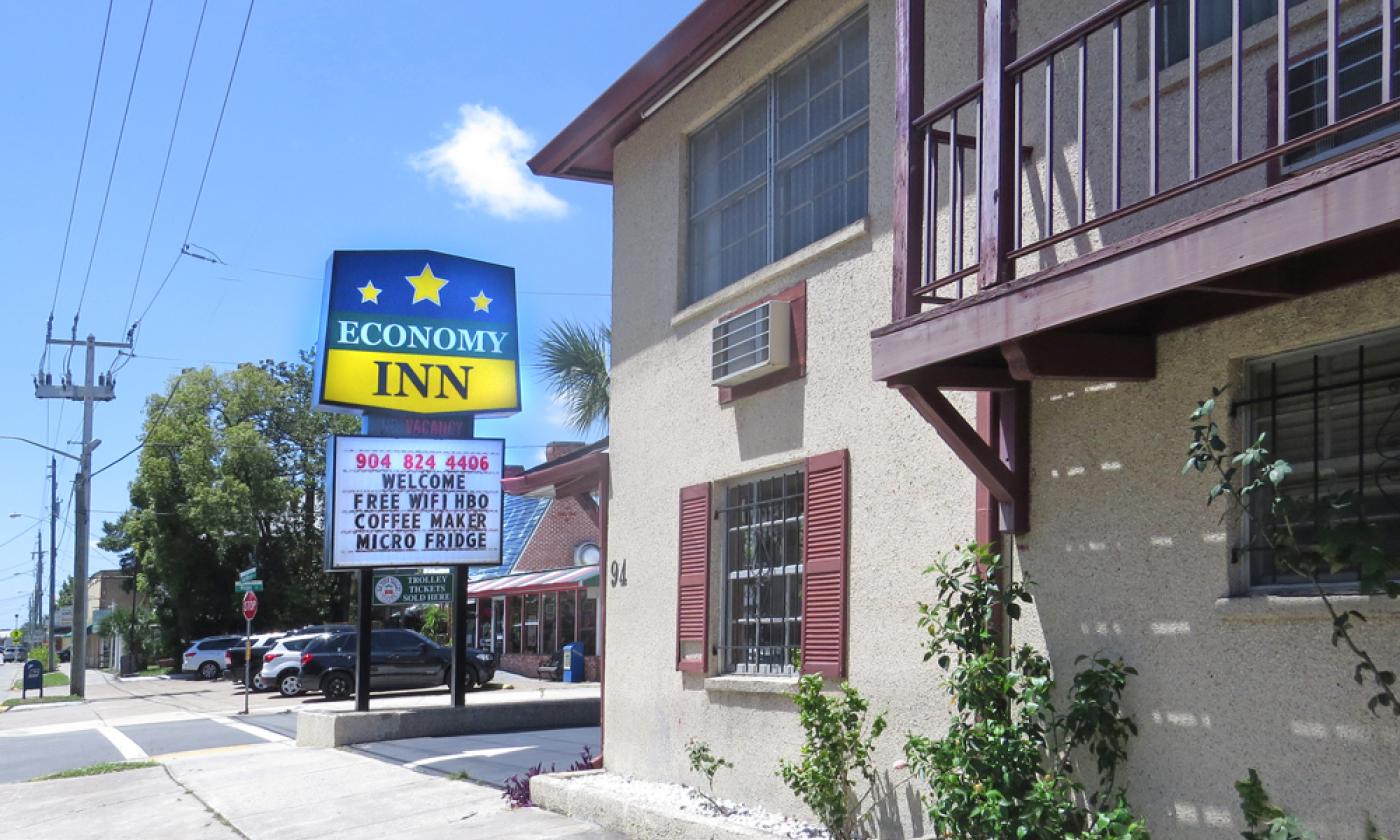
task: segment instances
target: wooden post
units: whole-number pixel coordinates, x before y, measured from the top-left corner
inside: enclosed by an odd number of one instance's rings
[[[894,240],[892,299],[892,321],[898,321],[918,311],[911,291],[920,284],[923,232],[924,147],[922,131],[913,129],[913,122],[924,113],[924,0],[896,0],[896,15],[895,198],[892,223]]]
[[[1011,249],[1015,227],[1013,210],[1016,206],[1015,196],[1020,187],[1020,173],[1015,171],[1013,162],[1016,158],[1016,112],[1013,80],[1003,69],[1015,57],[1016,41],[1015,24],[1016,0],[984,0],[982,40],[982,121],[979,154],[984,194],[980,203],[978,289],[986,289],[1014,277],[1011,263],[1004,255]]]

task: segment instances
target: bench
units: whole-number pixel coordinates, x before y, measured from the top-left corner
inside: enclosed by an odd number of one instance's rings
[[[537,675],[540,679],[557,680],[561,678],[562,666],[562,650],[549,657],[542,658],[537,668]]]

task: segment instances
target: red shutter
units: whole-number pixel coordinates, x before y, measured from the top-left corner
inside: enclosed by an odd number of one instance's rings
[[[803,607],[801,661],[803,673],[819,673],[829,678],[845,677],[848,528],[848,495],[849,473],[847,450],[841,450],[809,458],[806,463],[805,496]]]
[[[708,606],[711,502],[710,485],[706,483],[683,488],[680,494],[679,577],[677,609],[677,670],[702,673],[708,672]]]

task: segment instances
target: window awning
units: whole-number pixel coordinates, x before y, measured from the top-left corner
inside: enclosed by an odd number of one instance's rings
[[[528,592],[569,590],[580,589],[597,582],[600,569],[596,566],[587,566],[504,576],[468,582],[468,597],[491,596],[517,594]]]

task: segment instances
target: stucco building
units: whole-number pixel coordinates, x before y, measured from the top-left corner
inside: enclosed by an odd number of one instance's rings
[[[1352,515],[1378,525],[1394,550],[1400,529],[1400,148],[1395,13],[1390,2],[1055,2],[872,0],[706,0],[531,160],[536,173],[611,184],[614,198],[613,365],[605,563],[628,570],[606,584],[605,768],[640,778],[693,783],[684,744],[699,737],[736,765],[715,779],[718,795],[803,814],[773,771],[799,747],[794,665],[857,685],[891,720],[877,759],[891,768],[905,732],[939,733],[949,713],[937,668],[922,661],[915,602],[932,597],[924,567],[959,543],[993,540],[1036,585],[1037,609],[1011,626],[1068,675],[1078,654],[1119,655],[1139,671],[1125,698],[1140,727],[1121,779],[1157,837],[1228,838],[1243,828],[1232,782],[1258,767],[1276,799],[1325,837],[1361,837],[1364,818],[1400,832],[1400,725],[1369,713],[1347,656],[1332,648],[1326,609],[1239,523],[1204,505],[1207,484],[1182,476],[1189,412],[1215,386],[1230,385],[1220,413],[1236,447],[1264,434],[1293,466],[1292,493],[1306,508],[1353,490]],[[1379,661],[1400,661],[1395,602],[1357,596],[1354,571],[1328,581],[1342,603],[1366,611],[1365,643]],[[881,836],[916,836],[927,824],[913,790],[901,787],[881,811]]]

